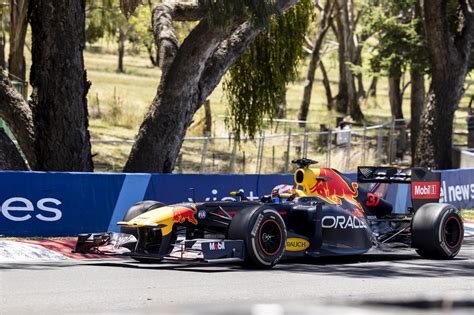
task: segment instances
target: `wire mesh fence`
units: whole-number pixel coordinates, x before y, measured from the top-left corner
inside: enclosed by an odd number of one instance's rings
[[[174,173],[233,173],[246,174],[287,173],[292,171],[291,160],[302,157],[306,157],[319,161],[321,167],[330,167],[345,171],[354,171],[358,165],[406,165],[410,164],[409,155],[409,136],[404,121],[395,121],[390,123],[371,126],[366,125],[354,127],[348,125],[332,129],[326,129],[323,125],[321,131],[314,131],[315,128],[293,128],[282,127],[278,133],[263,133],[253,139],[244,138],[237,142],[233,136],[213,137],[208,134],[203,137],[186,137],[175,165]],[[96,169],[101,169],[105,171],[120,171],[134,141],[100,140],[93,140],[93,148],[101,147],[100,152],[109,156],[113,162],[106,165],[96,164]],[[108,160],[108,156],[101,156],[102,160]]]

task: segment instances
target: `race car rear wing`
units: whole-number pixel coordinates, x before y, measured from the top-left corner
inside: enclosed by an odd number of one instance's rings
[[[358,182],[365,183],[405,183],[409,184],[411,181],[411,169],[401,169],[393,167],[379,167],[363,166],[358,168],[357,176]]]
[[[441,173],[432,171],[426,168],[419,167],[402,169],[393,167],[369,167],[363,166],[358,168],[357,180],[361,183],[388,183],[411,184],[411,196],[413,207],[416,210],[426,203],[435,203],[439,202],[441,191]]]

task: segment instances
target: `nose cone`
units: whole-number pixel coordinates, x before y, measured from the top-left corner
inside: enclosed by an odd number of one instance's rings
[[[172,207],[162,207],[157,209],[149,211],[138,216],[129,221],[128,224],[129,226],[138,227],[142,227],[159,224],[172,225],[173,219],[173,214]]]

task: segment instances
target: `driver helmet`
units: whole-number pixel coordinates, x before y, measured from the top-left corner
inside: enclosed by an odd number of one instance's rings
[[[282,184],[277,186],[276,186],[272,189],[271,196],[274,201],[279,201],[280,198],[280,194],[292,194],[292,191],[294,187],[291,185],[286,184]]]

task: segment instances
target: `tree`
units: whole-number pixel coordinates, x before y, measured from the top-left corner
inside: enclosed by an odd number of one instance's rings
[[[25,39],[28,25],[27,18],[28,6],[29,0],[10,0],[10,42],[8,68],[12,78],[18,78],[22,80],[26,80],[26,66],[24,54]]]
[[[316,39],[311,53],[311,58],[307,75],[306,82],[304,87],[304,91],[303,98],[300,108],[298,116],[298,120],[302,121],[306,121],[308,115],[312,92],[316,69],[319,63],[321,58],[320,53],[324,38],[330,26],[332,19],[332,12],[333,8],[331,0],[326,0],[324,8],[320,8],[321,16],[318,25],[318,30],[316,35]],[[331,105],[329,102],[328,104],[329,108]],[[324,73],[325,69],[322,68]]]
[[[358,19],[354,14],[354,1],[339,0],[335,0],[336,9],[335,19],[336,23],[332,25],[333,30],[339,43],[338,53],[339,59],[339,91],[336,100],[336,111],[343,113],[348,114],[355,120],[363,120],[363,115],[360,106],[355,83],[355,76],[350,66],[362,62],[357,60],[357,47],[354,34],[357,24]]]
[[[372,7],[368,15],[365,32],[369,33],[378,40],[373,55],[370,59],[370,63],[371,71],[376,73],[377,77],[381,74],[388,77],[389,87],[389,98],[392,116],[395,119],[403,119],[402,102],[405,89],[402,85],[402,76],[407,70],[409,66],[419,69],[423,73],[427,66],[426,58],[427,54],[424,41],[422,37],[417,30],[420,20],[415,17],[416,0],[408,0],[404,1],[385,1],[381,2],[379,7]]]
[[[241,55],[263,29],[273,14],[285,11],[297,4],[298,0],[278,0],[274,6],[271,1],[259,0],[239,2],[202,0],[198,3],[191,3],[166,1],[153,10],[153,28],[160,55],[162,70],[162,77],[157,94],[141,126],[124,171],[129,172],[172,172],[186,131],[192,120],[193,116],[213,90],[229,68]],[[172,20],[200,20],[197,25],[179,47],[172,25]]]
[[[423,48],[423,54],[417,55],[418,58],[421,56],[420,59],[413,59],[410,66],[411,88],[411,120],[410,124],[411,138],[411,149],[412,161],[415,161],[416,147],[421,121],[421,117],[425,100],[425,81],[424,76],[427,69],[427,61],[425,57],[427,55],[426,48]],[[415,30],[418,35],[423,41],[422,47],[426,47],[426,42],[425,42],[422,18],[421,13],[420,0],[417,0],[415,4],[414,17],[417,21],[415,26]]]
[[[266,29],[259,34],[246,51],[230,68],[223,85],[229,105],[226,123],[237,138],[243,133],[252,137],[260,130],[265,116],[275,117],[274,112],[284,112],[286,105],[286,85],[297,78],[299,61],[303,58],[305,37],[313,16],[313,5],[311,0],[301,0],[297,6],[286,14],[274,17]],[[250,79],[253,84],[248,84]]]
[[[454,2],[446,0],[422,0],[424,26],[430,59],[430,73],[432,78],[422,117],[421,130],[419,135],[415,160],[415,165],[444,169],[452,167],[451,153],[454,114],[464,92],[464,81],[469,69],[471,58],[471,46],[474,39],[474,14],[469,0],[461,0]],[[452,3],[459,5],[452,8]]]
[[[14,133],[31,169],[46,171],[93,171],[87,115],[87,102],[86,97],[89,86],[84,68],[83,53],[85,41],[85,5],[83,1],[65,0],[52,2],[44,0],[31,0],[29,4],[29,19],[32,30],[32,57],[31,82],[33,89],[31,103],[27,103],[13,88],[6,77],[1,76],[0,87],[0,115],[7,122]],[[56,14],[51,14],[52,9]]]
[[[93,43],[102,38],[106,37],[117,42],[117,72],[121,73],[125,72],[124,63],[126,41],[130,38],[133,31],[133,28],[128,19],[131,16],[132,12],[124,11],[122,10],[133,8],[132,4],[136,1],[132,0],[125,1],[111,0],[103,0],[102,5],[97,6],[94,0],[87,1],[88,7],[88,15],[86,31],[87,38],[87,42]],[[133,12],[136,11],[134,7]]]

